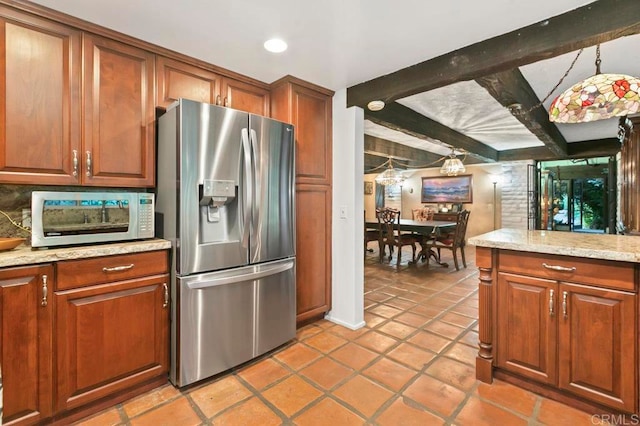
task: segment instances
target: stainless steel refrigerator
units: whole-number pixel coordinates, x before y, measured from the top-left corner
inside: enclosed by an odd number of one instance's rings
[[[156,208],[158,213],[159,235],[172,242],[171,323],[171,356],[170,381],[180,387],[219,373],[273,349],[295,337],[295,243],[294,130],[292,125],[228,108],[181,99],[169,107],[158,120],[158,164]]]

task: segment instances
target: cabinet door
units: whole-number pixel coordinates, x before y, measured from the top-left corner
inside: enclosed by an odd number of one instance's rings
[[[224,78],[222,86],[221,95],[223,97],[222,104],[232,108],[263,116],[269,116],[269,104],[270,106],[269,90],[264,88],[228,78]]]
[[[556,385],[557,317],[557,285],[555,281],[499,272],[498,277],[498,314],[497,365],[505,369],[544,383]]]
[[[626,118],[622,121],[624,124],[623,128],[625,132],[620,154],[619,171],[619,180],[621,185],[620,192],[620,219],[627,229],[631,231],[640,231],[640,182],[637,177],[640,169],[640,147],[638,146],[640,142],[640,117],[634,117],[632,118]]]
[[[331,310],[331,190],[330,186],[310,185],[299,185],[296,189],[296,242],[297,264],[296,283],[297,319],[298,323],[314,317]]]
[[[332,92],[297,79],[293,77],[288,76],[272,84],[272,98],[271,109],[273,118],[294,124],[295,128],[296,150],[296,177],[298,183],[323,184],[331,184],[332,174],[332,123],[331,119],[332,109]]]
[[[56,292],[56,371],[57,375],[56,410],[69,410],[168,373],[168,308],[166,287],[169,283],[168,275],[144,278],[60,292]]]
[[[50,264],[41,266],[7,269],[0,271],[0,358],[2,365],[2,379],[4,390],[2,421],[6,424],[36,424],[52,415],[52,302],[48,292],[53,286],[53,268]]]
[[[303,87],[294,86],[293,101],[293,109],[296,140],[296,165],[298,182],[315,183],[331,183],[332,148],[331,141],[331,98]]]
[[[559,326],[559,386],[576,394],[610,407],[629,412],[636,412],[637,407],[636,388],[637,379],[636,346],[637,324],[635,312],[635,294],[561,283],[559,305],[562,309],[558,316]]]
[[[157,106],[165,108],[178,99],[183,98],[191,100],[213,104],[220,103],[220,86],[221,76],[214,73],[195,66],[160,56],[156,56],[157,74]]]
[[[155,185],[155,147],[154,134],[155,118],[154,93],[155,59],[153,54],[127,45],[95,36],[84,35],[85,126],[84,137],[85,148],[82,154],[84,163],[84,181],[85,185],[132,187],[146,187]]]
[[[0,7],[0,53],[0,183],[72,185],[79,183],[79,177],[74,172],[73,152],[79,155],[81,134],[80,119],[80,106],[81,37],[79,32],[65,26],[17,12],[4,6]]]

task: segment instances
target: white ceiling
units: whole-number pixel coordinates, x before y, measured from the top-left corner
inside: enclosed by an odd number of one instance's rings
[[[348,87],[468,45],[539,21],[589,3],[584,0],[539,0],[535,1],[497,0],[430,1],[426,0],[324,0],[320,1],[276,0],[35,0],[40,4],[164,47],[186,54],[269,83],[289,74],[334,90]],[[290,48],[282,54],[268,54],[262,47],[264,41],[276,36],[286,39]]]
[[[454,50],[534,23],[590,3],[584,0],[474,0],[452,1],[405,0],[392,2],[387,0],[325,0],[321,1],[277,0],[37,0],[33,2],[269,83],[289,74],[334,90],[343,89]],[[473,81],[463,83],[402,99],[400,103],[499,150],[543,145]],[[640,50],[640,35],[610,42],[602,46],[602,70],[640,75],[640,61],[634,60],[633,52]],[[563,74],[576,54],[572,53],[522,67],[521,71],[541,100]],[[559,125],[560,130],[568,141],[613,137],[617,134],[617,119],[578,125]],[[595,48],[585,50],[563,87],[594,73]],[[387,139],[408,142],[429,149],[424,141],[368,123],[365,132],[377,136],[384,132]],[[290,49],[280,54],[267,53],[262,47],[263,41],[273,37],[281,37],[287,41]],[[457,99],[451,95],[459,88],[465,89]]]

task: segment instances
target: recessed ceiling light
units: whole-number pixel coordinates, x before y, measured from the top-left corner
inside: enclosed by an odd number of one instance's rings
[[[370,101],[367,105],[368,109],[372,111],[378,111],[382,110],[385,106],[385,102],[380,100],[373,100],[375,101]]]
[[[268,51],[274,53],[279,53],[284,52],[287,48],[288,47],[286,42],[280,39],[275,38],[273,39],[267,40],[264,44],[264,48]]]

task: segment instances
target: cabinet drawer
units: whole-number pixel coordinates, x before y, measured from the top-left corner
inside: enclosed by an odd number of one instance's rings
[[[576,257],[523,252],[501,251],[499,255],[499,267],[500,271],[520,274],[561,281],[567,281],[609,288],[631,291],[636,291],[634,277],[634,264],[625,262],[618,262]]]
[[[168,256],[165,250],[131,254],[108,256],[93,258],[57,262],[57,290],[62,290],[114,281],[118,281],[147,276],[168,273]]]

